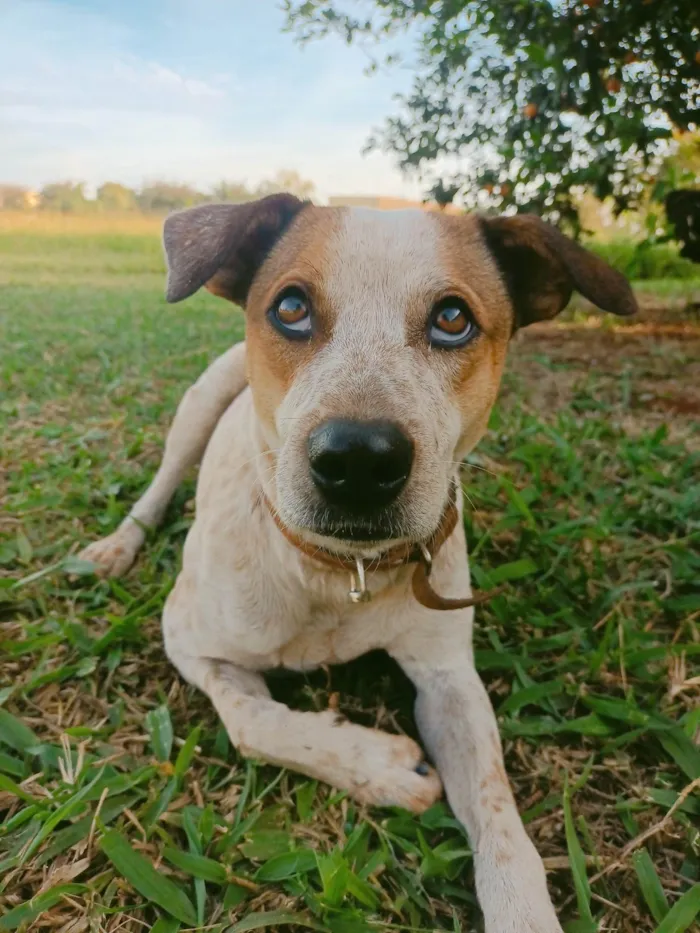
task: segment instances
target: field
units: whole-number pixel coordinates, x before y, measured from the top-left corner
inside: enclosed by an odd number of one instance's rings
[[[161,250],[152,222],[17,221],[0,217],[0,483],[0,808],[0,930],[84,931],[311,929],[337,931],[471,931],[479,928],[468,842],[443,803],[417,819],[399,811],[362,810],[328,787],[236,756],[205,698],[185,686],[164,658],[159,627],[160,608],[176,574],[184,535],[191,520],[194,477],[178,494],[162,530],[153,535],[133,570],[122,581],[99,581],[74,556],[83,545],[114,528],[147,483],[158,462],[166,428],[182,392],[216,354],[243,335],[241,313],[207,295],[171,308],[164,303]],[[552,893],[569,932],[677,933],[697,929],[700,891],[700,322],[681,309],[700,281],[644,283],[643,315],[629,326],[576,309],[561,322],[521,333],[514,341],[507,378],[488,435],[463,470],[468,499],[467,533],[477,585],[509,581],[507,591],[477,612],[477,660],[500,720],[508,768],[526,824],[546,862]],[[352,719],[414,734],[410,688],[386,657],[373,656],[313,676],[274,676],[274,694],[307,709],[335,704]]]

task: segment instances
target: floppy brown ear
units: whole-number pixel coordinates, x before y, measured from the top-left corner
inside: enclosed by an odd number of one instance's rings
[[[515,328],[555,317],[568,303],[575,289],[600,309],[620,315],[631,315],[638,309],[635,298],[627,279],[601,259],[561,233],[553,226],[532,215],[521,215],[512,217],[482,218],[482,228],[485,239],[497,262],[508,289],[515,312]]]
[[[208,204],[180,211],[167,217],[164,224],[163,241],[168,267],[166,301],[173,303],[189,297],[204,285],[215,294],[243,305],[252,281],[261,264],[283,232],[306,203],[289,194],[274,194],[259,200],[241,204]]]

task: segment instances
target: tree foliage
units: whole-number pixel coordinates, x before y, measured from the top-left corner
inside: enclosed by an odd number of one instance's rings
[[[126,212],[133,211],[138,209],[138,205],[136,193],[130,188],[120,183],[114,182],[106,182],[97,189],[97,202],[105,211],[120,212]]]
[[[700,3],[696,0],[369,0],[360,3],[340,0],[286,0],[288,26],[302,42],[336,32],[348,42],[377,39],[375,61],[396,61],[391,39],[406,31],[415,38],[415,79],[411,92],[400,98],[400,111],[369,144],[393,152],[404,169],[417,169],[435,181],[432,196],[445,203],[459,194],[469,203],[512,205],[576,223],[575,188],[586,187],[601,199],[613,197],[617,211],[635,206],[662,156],[673,129],[695,129],[700,122]]]
[[[41,189],[39,205],[43,209],[62,213],[77,212],[82,212],[87,208],[88,202],[85,193],[85,184],[67,181],[48,184]]]

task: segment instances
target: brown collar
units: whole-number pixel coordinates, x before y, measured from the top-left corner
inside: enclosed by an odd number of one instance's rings
[[[376,558],[363,559],[339,554],[306,541],[289,528],[282,520],[267,498],[262,496],[277,527],[289,543],[306,556],[336,570],[349,572],[351,576],[351,587],[348,595],[352,602],[365,602],[372,598],[366,586],[365,572],[385,570],[416,563],[412,578],[412,590],[417,601],[426,608],[437,610],[450,610],[470,607],[487,601],[502,591],[503,587],[466,598],[445,598],[435,592],[429,581],[434,558],[453,532],[459,519],[457,504],[456,484],[452,484],[449,497],[436,531],[424,544],[401,544],[389,549]]]

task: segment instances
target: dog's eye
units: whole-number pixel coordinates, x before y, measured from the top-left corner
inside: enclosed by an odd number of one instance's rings
[[[477,334],[477,326],[472,315],[464,301],[456,297],[447,297],[438,303],[433,310],[429,323],[428,335],[431,345],[441,347],[450,348],[461,347]]]
[[[270,321],[276,329],[286,336],[292,339],[302,339],[311,336],[312,330],[310,308],[310,303],[307,297],[301,289],[295,287],[287,289],[279,295],[273,304],[268,314]]]

